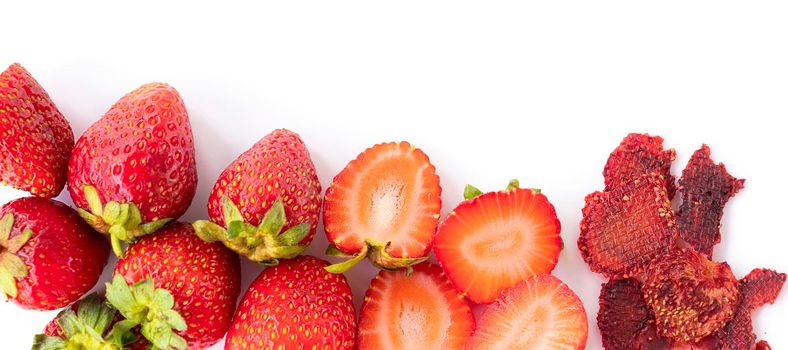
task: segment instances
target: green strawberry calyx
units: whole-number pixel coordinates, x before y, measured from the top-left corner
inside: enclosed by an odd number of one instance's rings
[[[369,239],[367,239],[359,252],[354,255],[348,255],[343,252],[334,245],[329,245],[325,253],[330,256],[349,257],[346,261],[328,266],[324,269],[332,273],[344,273],[363,259],[368,258],[372,264],[381,269],[391,271],[402,269],[406,269],[406,274],[409,275],[412,271],[412,266],[428,260],[430,256],[417,257],[413,258],[409,257],[394,257],[388,252],[391,244],[391,242],[384,243]]]
[[[24,229],[22,234],[18,235],[13,238],[10,237],[14,222],[13,214],[7,212],[0,220],[0,290],[6,298],[15,298],[18,293],[16,280],[28,276],[28,268],[24,261],[16,254],[28,241],[32,235],[32,231],[28,228]]]
[[[165,225],[173,219],[169,218],[161,218],[150,222],[144,223],[139,209],[134,203],[120,203],[113,200],[103,204],[96,188],[87,184],[83,186],[83,192],[89,207],[89,211],[77,207],[77,211],[82,218],[97,231],[110,236],[111,245],[114,252],[117,256],[122,258],[124,254],[122,249],[121,242],[133,243],[140,237],[153,233]]]
[[[92,293],[79,302],[77,313],[69,306],[59,313],[55,321],[63,332],[64,338],[39,334],[35,336],[32,350],[60,350],[64,349],[95,350],[123,350],[126,345],[135,341],[136,337],[130,330],[135,326],[131,322],[121,321],[113,324],[117,312],[114,307],[102,301],[96,293]]]
[[[469,184],[467,184],[464,189],[463,195],[465,200],[470,200],[475,198],[485,193],[475,187]],[[506,187],[506,191],[516,190],[520,188],[519,180],[515,179],[511,179]],[[538,194],[542,190],[533,188],[531,190],[534,194]]]
[[[106,284],[106,298],[109,303],[118,310],[125,319],[124,322],[132,328],[139,325],[141,334],[151,343],[153,350],[186,349],[188,345],[185,339],[176,333],[185,331],[187,327],[186,322],[180,314],[172,308],[175,304],[173,295],[167,290],[162,288],[155,288],[152,279],[146,279],[131,285],[128,284],[122,275],[115,275],[112,282]]]
[[[225,195],[222,199],[222,209],[226,228],[208,220],[200,220],[193,223],[196,234],[206,242],[222,242],[226,247],[251,260],[267,266],[272,266],[278,264],[279,259],[290,259],[296,257],[306,249],[308,245],[300,245],[301,241],[307,236],[311,228],[311,224],[305,223],[297,224],[282,232],[287,220],[283,202],[278,199],[271,205],[258,226],[246,222],[238,207]]]

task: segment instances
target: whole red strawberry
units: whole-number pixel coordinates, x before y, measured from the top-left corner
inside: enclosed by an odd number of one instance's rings
[[[281,259],[293,258],[302,252],[312,240],[318,223],[321,204],[321,187],[307,148],[297,133],[283,129],[278,129],[267,135],[242,154],[223,171],[213,188],[208,201],[208,210],[211,221],[203,220],[193,223],[197,234],[206,241],[221,241],[228,247],[251,260],[273,266]]]
[[[9,202],[0,209],[0,287],[5,295],[25,309],[50,310],[61,308],[77,300],[95,285],[107,261],[109,250],[106,240],[87,225],[71,208],[57,201],[33,197],[26,197]]]
[[[0,75],[0,151],[4,154],[0,161],[0,183],[7,184],[40,197],[49,198],[56,196],[62,191],[66,181],[66,170],[69,156],[74,145],[74,137],[70,125],[51,100],[46,92],[30,74],[20,64],[13,64]]]
[[[125,319],[140,325],[142,336],[161,349],[177,348],[204,349],[219,341],[229,328],[236,301],[240,292],[240,267],[238,257],[220,244],[204,242],[195,235],[191,226],[184,223],[173,223],[154,235],[146,236],[130,246],[125,257],[119,260],[115,268],[115,278],[107,287],[106,299],[122,314]]]
[[[251,285],[243,297],[234,317],[232,326],[228,332],[225,345],[225,350],[236,349],[354,349],[356,337],[356,327],[355,314],[350,288],[343,274],[334,274],[326,271],[327,262],[310,256],[302,256],[295,259],[285,260],[276,266],[265,269]]]
[[[186,108],[180,96],[174,88],[162,83],[150,83],[142,86],[117,101],[104,116],[91,126],[78,140],[70,159],[68,167],[68,188],[74,202],[80,209],[80,214],[97,230],[111,236],[113,250],[121,257],[120,241],[132,242],[141,236],[157,230],[167,222],[178,218],[186,211],[195,193],[197,177],[192,133]]]

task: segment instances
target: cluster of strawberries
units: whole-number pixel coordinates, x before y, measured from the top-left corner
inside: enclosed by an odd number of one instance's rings
[[[786,279],[786,275],[765,269],[756,269],[738,282],[728,264],[712,261],[713,247],[721,241],[720,226],[724,204],[743,187],[744,181],[729,175],[725,167],[712,161],[709,148],[705,145],[694,153],[678,181],[678,187],[669,170],[676,151],[663,149],[662,138],[643,134],[629,134],[611,154],[604,169],[605,191],[592,193],[586,197],[578,246],[584,259],[592,270],[611,279],[602,288],[599,299],[600,308],[597,320],[605,349],[769,349],[766,341],[756,342],[750,314],[757,308],[776,299]],[[671,201],[676,193],[681,199],[678,212],[674,213]]]
[[[335,177],[322,199],[320,183],[306,146],[297,134],[287,130],[274,130],[233,161],[218,177],[207,203],[209,219],[188,224],[175,221],[187,210],[195,194],[197,177],[193,139],[186,106],[174,88],[160,83],[146,84],[121,98],[75,142],[70,125],[30,74],[16,63],[0,75],[0,145],[3,151],[0,173],[2,182],[35,195],[9,202],[0,209],[0,284],[3,294],[25,309],[50,310],[64,308],[35,340],[33,349],[204,349],[226,336],[226,349],[457,349],[522,348],[544,344],[572,349],[584,349],[588,324],[581,301],[566,285],[551,274],[561,250],[560,225],[553,206],[539,190],[520,187],[514,180],[506,190],[486,193],[468,185],[464,200],[441,223],[441,181],[425,153],[406,142],[378,144],[364,151]],[[351,300],[351,289],[342,273],[365,258],[382,270],[369,286],[358,320]],[[348,257],[334,266],[316,257],[300,256],[316,233],[322,209],[325,232],[331,243],[326,255]],[[239,255],[266,266],[235,307],[241,290]],[[84,296],[97,283],[111,249],[120,257],[104,293]],[[54,200],[66,184],[77,210]],[[490,304],[476,321],[469,303]],[[426,262],[433,247],[438,264]]]

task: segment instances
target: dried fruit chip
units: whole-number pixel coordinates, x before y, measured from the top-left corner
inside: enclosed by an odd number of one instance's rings
[[[634,336],[647,327],[652,326],[653,322],[649,307],[645,302],[641,293],[641,285],[637,280],[630,278],[607,282],[609,283],[603,284],[599,299],[600,308],[597,317],[597,321],[600,331],[604,348],[608,350],[628,350],[636,347],[633,344]]]
[[[655,174],[647,174],[607,192],[595,192],[586,197],[586,204],[583,210],[583,218],[580,224],[580,235],[578,239],[578,246],[584,259],[592,270],[613,279],[629,277],[640,273],[656,257],[666,252],[674,243],[677,234],[674,224],[670,202],[667,196],[663,177]]]
[[[713,262],[691,249],[677,249],[662,257],[651,265],[645,275],[642,291],[647,304],[649,304],[654,314],[658,333],[674,341],[683,342],[697,342],[720,329],[732,318],[739,295],[738,282],[727,264]]]
[[[664,150],[662,145],[663,141],[662,137],[643,134],[631,133],[623,139],[619,146],[610,154],[603,172],[607,192],[619,186],[623,185],[644,174],[654,173],[665,177],[669,198],[672,198],[675,191],[675,179],[670,173],[671,162],[677,157],[674,149]]]
[[[725,348],[736,349],[753,349],[757,338],[753,331],[751,313],[759,307],[768,303],[773,303],[779,294],[786,280],[785,274],[766,269],[755,269],[742,279],[739,283],[740,298],[733,319],[717,334]],[[769,349],[768,343],[762,342],[758,344],[763,349]]]
[[[677,221],[681,237],[696,250],[710,257],[714,246],[720,242],[720,224],[725,204],[732,196],[744,186],[744,180],[737,179],[730,175],[723,164],[715,164],[710,155],[710,151],[708,145],[704,145],[693,154],[682,174],[679,184],[679,191],[682,201],[677,217]]]

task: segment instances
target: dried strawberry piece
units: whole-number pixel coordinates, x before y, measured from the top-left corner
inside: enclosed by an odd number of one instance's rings
[[[786,274],[780,273],[766,269],[755,269],[742,279],[739,283],[740,298],[733,319],[719,332],[718,336],[726,349],[755,349],[757,338],[753,330],[751,314],[754,310],[768,303],[773,303],[779,294],[786,280]],[[768,343],[761,341],[759,349],[769,349]]]
[[[637,178],[644,174],[654,173],[665,177],[669,198],[672,198],[675,192],[675,179],[670,173],[671,162],[677,157],[674,149],[665,150],[662,145],[663,141],[662,137],[643,134],[631,133],[624,138],[620,144],[610,155],[604,168],[603,174],[605,179],[605,190],[609,191],[619,186],[624,185],[632,180]]]
[[[697,251],[710,257],[714,246],[721,241],[720,230],[720,224],[726,202],[744,186],[744,180],[737,179],[729,174],[723,164],[715,164],[710,155],[709,147],[705,144],[694,153],[683,171],[679,184],[679,191],[682,201],[677,217],[677,221],[681,237]]]
[[[630,277],[642,272],[652,259],[664,253],[673,246],[677,233],[669,200],[666,193],[664,177],[654,174],[647,174],[619,186],[608,192],[596,192],[587,196],[580,228],[580,235],[578,239],[578,246],[584,259],[593,271],[604,274],[608,278],[614,279]]]
[[[601,333],[603,346],[608,350],[627,350],[633,348],[634,336],[654,322],[650,314],[650,310],[642,296],[640,283],[636,279],[628,278],[605,283],[602,287],[599,299],[600,308],[597,317],[597,323]]]
[[[696,342],[722,328],[732,318],[739,295],[738,283],[727,263],[716,263],[691,249],[683,249],[670,252],[653,263],[645,274],[642,288],[643,296],[654,314],[658,333],[677,342]]]

